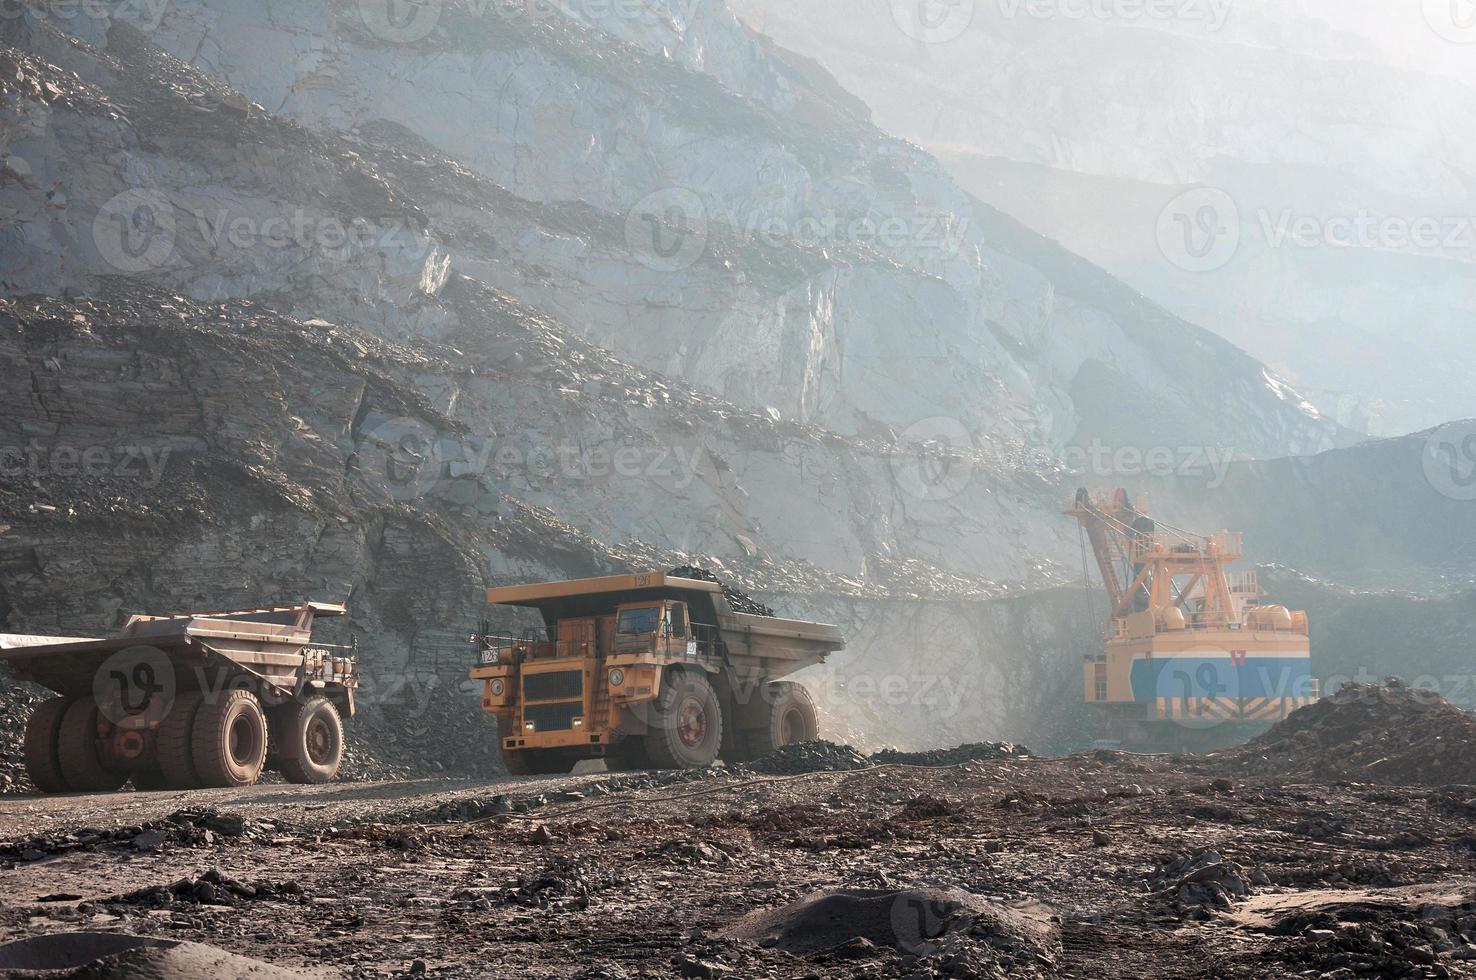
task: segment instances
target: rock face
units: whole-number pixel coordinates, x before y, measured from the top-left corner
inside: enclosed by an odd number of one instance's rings
[[[937,25],[912,24],[908,4],[734,0],[733,8],[756,29],[821,64],[876,111],[878,124],[939,154],[969,191],[1100,264],[1181,315],[1228,338],[1292,379],[1325,410],[1376,435],[1398,435],[1476,413],[1467,379],[1473,366],[1465,327],[1476,310],[1471,264],[1476,255],[1469,173],[1476,151],[1476,95],[1468,45],[1450,43],[1476,37],[1454,8],[1321,0],[1167,4],[1150,13],[1138,5],[964,2],[932,5]],[[1419,239],[1397,231],[1423,221],[1440,230]],[[1288,228],[1309,219],[1313,232],[1289,239]]]
[[[918,679],[902,704],[877,695],[837,699],[830,724],[908,748],[1003,737],[1049,748],[1072,726],[1079,644],[1093,641],[1086,605],[1071,591],[1034,592],[1079,579],[1078,541],[1059,513],[1063,447],[1085,441],[1224,446],[1254,457],[1320,451],[1348,438],[1247,355],[1149,304],[1113,278],[966,196],[927,154],[877,132],[828,76],[778,55],[717,6],[649,5],[651,17],[595,22],[510,16],[497,5],[436,4],[434,21],[379,23],[358,3],[179,0],[151,19],[123,4],[116,19],[52,21],[33,12],[0,21],[0,509],[0,631],[85,632],[114,626],[124,614],[313,597],[350,600],[375,706],[416,704],[417,690],[458,688],[485,584],[699,563],[786,613],[842,623],[853,646],[831,669],[840,683]],[[958,698],[950,715],[914,691],[930,678],[929,697]]]

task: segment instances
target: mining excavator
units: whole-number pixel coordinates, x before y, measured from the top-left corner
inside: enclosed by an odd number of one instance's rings
[[[1242,534],[1226,531],[1201,536],[1151,518],[1144,497],[1132,501],[1125,490],[1098,492],[1080,489],[1064,511],[1078,520],[1108,594],[1110,609],[1103,650],[1087,656],[1084,666],[1084,701],[1102,714],[1102,741],[1144,750],[1194,750],[1233,744],[1256,734],[1319,697],[1318,683],[1311,673],[1309,626],[1306,613],[1268,602],[1254,571],[1231,571],[1229,566],[1244,557]]]
[[[488,605],[533,610],[544,626],[512,632],[478,634],[480,661],[470,675],[483,686],[482,709],[496,717],[504,759],[513,774],[568,772],[581,759],[603,758],[611,769],[706,767],[720,757],[730,762],[746,761],[788,744],[817,738],[816,706],[802,685],[779,679],[822,660],[845,645],[837,627],[759,614],[755,605],[735,607],[728,592],[716,581],[652,572],[488,590]]]

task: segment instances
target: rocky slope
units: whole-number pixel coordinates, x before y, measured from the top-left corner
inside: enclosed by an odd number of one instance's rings
[[[880,125],[941,155],[968,190],[1109,269],[1176,312],[1227,337],[1291,378],[1329,412],[1378,435],[1401,434],[1476,413],[1465,379],[1472,367],[1464,329],[1476,308],[1470,269],[1476,255],[1470,176],[1475,158],[1476,82],[1466,42],[1476,38],[1453,5],[1302,2],[1136,4],[982,3],[935,4],[936,25],[912,23],[907,3],[856,5],[837,0],[803,4],[735,0],[734,7],[754,28],[820,63],[875,110]],[[1408,232],[1422,221],[1438,230],[1418,238]],[[1288,230],[1308,220],[1312,231],[1289,236]]]

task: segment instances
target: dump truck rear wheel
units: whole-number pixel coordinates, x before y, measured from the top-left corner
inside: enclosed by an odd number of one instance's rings
[[[273,745],[283,775],[291,783],[310,785],[329,783],[336,777],[343,760],[345,737],[343,722],[335,706],[327,698],[316,697],[303,702],[290,702],[274,710]]]
[[[195,770],[193,753],[194,723],[203,701],[202,695],[196,692],[184,692],[176,696],[168,714],[161,720],[156,736],[156,753],[163,782],[161,789],[185,789],[200,786],[200,780]]]
[[[664,684],[656,705],[656,717],[644,741],[652,763],[659,768],[695,769],[709,766],[717,759],[722,741],[723,720],[718,698],[706,676],[689,670],[672,672]]]
[[[266,718],[259,701],[252,692],[238,689],[229,692],[218,701],[202,704],[194,721],[193,758],[195,772],[202,786],[221,788],[248,786],[258,781],[267,754],[268,734]]]
[[[32,782],[40,792],[51,794],[67,793],[70,789],[62,772],[58,756],[59,735],[62,719],[70,703],[69,699],[57,697],[41,703],[36,708],[27,724],[23,748],[24,763]]]
[[[809,692],[800,684],[785,681],[772,683],[764,696],[765,723],[744,733],[750,758],[760,758],[786,745],[818,739],[818,713]]]
[[[108,768],[101,753],[98,726],[100,712],[97,703],[90,698],[80,698],[69,703],[61,721],[56,752],[62,774],[70,789],[80,792],[115,792],[127,782],[128,773]]]

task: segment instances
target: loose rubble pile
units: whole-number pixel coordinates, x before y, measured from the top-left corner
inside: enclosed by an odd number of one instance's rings
[[[1180,913],[1206,919],[1213,909],[1223,910],[1231,908],[1234,901],[1250,894],[1253,877],[1258,884],[1269,885],[1271,881],[1263,874],[1249,876],[1241,866],[1212,850],[1185,855],[1159,867],[1148,881],[1155,897],[1175,906]]]
[[[1434,692],[1411,687],[1395,677],[1381,685],[1350,684],[1325,699],[1299,710],[1269,731],[1243,746],[1215,757],[1240,772],[1303,779],[1344,779],[1385,784],[1438,785],[1476,782],[1476,716],[1450,704]]]
[[[962,764],[966,762],[1014,757],[1026,757],[1031,754],[1029,749],[1006,742],[985,742],[964,745],[953,748],[918,752],[903,752],[893,749],[884,749],[870,756],[871,761],[879,765],[949,766]]]
[[[168,885],[155,885],[105,900],[103,904],[143,906],[154,908],[166,908],[181,904],[234,906],[243,901],[267,900],[305,902],[306,898],[303,887],[294,879],[279,883],[263,880],[247,882],[235,879],[216,869],[209,869],[200,876],[182,878]]]
[[[820,740],[785,746],[761,758],[748,763],[743,768],[767,774],[799,774],[812,772],[858,770],[885,765],[940,767],[960,765],[967,762],[1030,756],[1029,749],[1009,743],[974,743],[953,748],[919,752],[902,752],[895,749],[884,749],[867,757],[850,746]]]
[[[71,852],[93,853],[101,849],[119,848],[140,853],[156,853],[177,847],[186,848],[212,847],[227,840],[249,843],[269,840],[279,831],[278,823],[267,820],[252,820],[235,813],[226,813],[210,808],[196,808],[175,811],[164,818],[135,825],[110,828],[85,827],[65,833],[51,833],[0,843],[0,860],[9,861],[32,862]]]
[[[1455,905],[1427,901],[1415,908],[1365,903],[1329,904],[1292,913],[1277,923],[1276,931],[1296,936],[1283,946],[1287,960],[1330,977],[1370,977],[1387,978],[1453,976],[1450,965],[1476,966],[1476,898]]]
[[[746,764],[746,768],[762,773],[774,775],[786,775],[828,771],[856,770],[870,768],[873,764],[869,759],[851,747],[821,740],[788,745]]]

